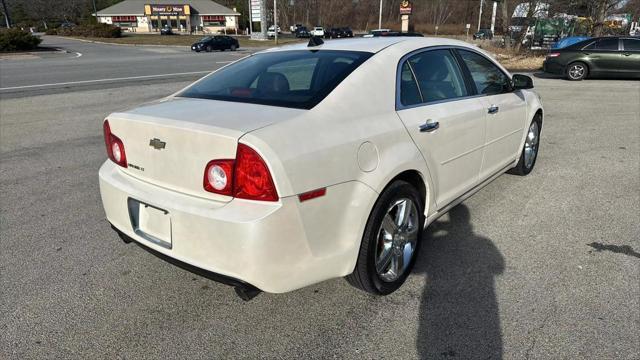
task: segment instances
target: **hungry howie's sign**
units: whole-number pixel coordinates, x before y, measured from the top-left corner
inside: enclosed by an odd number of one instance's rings
[[[153,4],[149,5],[145,5],[145,14],[148,15],[190,15],[190,10],[189,5],[160,5]]]

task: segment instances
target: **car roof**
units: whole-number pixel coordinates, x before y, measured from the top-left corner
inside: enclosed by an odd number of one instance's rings
[[[359,38],[355,38],[336,40],[328,40],[320,45],[308,48],[307,43],[302,43],[269,49],[265,52],[279,51],[300,50],[331,50],[354,51],[358,51],[376,53],[388,47],[399,43],[403,43],[411,47],[419,48],[435,46],[458,46],[474,48],[474,45],[458,40],[445,38],[427,37],[378,37],[366,38],[363,37]]]

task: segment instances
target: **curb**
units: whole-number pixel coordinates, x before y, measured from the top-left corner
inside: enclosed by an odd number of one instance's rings
[[[184,49],[191,50],[191,45],[172,45],[150,44],[129,44],[113,43],[101,41],[83,39],[75,37],[71,37],[52,35],[47,35],[48,37],[52,37],[60,39],[68,39],[82,42],[99,44],[106,45],[124,46],[131,47],[141,47],[164,48],[179,48]],[[267,46],[265,47],[242,47],[238,49],[239,51],[246,50],[260,50],[272,48],[272,47]]]

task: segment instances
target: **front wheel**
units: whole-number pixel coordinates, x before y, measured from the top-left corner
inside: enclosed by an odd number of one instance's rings
[[[206,52],[211,52],[213,50],[211,46],[209,45],[207,45],[206,48]]]
[[[511,174],[523,176],[528,175],[534,168],[538,153],[540,136],[541,122],[541,116],[537,114],[531,123],[526,136],[522,153],[516,166],[508,171]]]
[[[367,292],[378,295],[387,295],[398,289],[404,282],[412,270],[419,247],[424,223],[424,211],[423,201],[418,191],[411,185],[404,181],[395,181],[384,190],[374,206],[366,225],[356,266],[352,274],[346,277],[350,284]]]

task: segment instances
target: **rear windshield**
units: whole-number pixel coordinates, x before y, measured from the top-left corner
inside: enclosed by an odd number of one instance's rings
[[[366,52],[319,50],[298,50],[257,54],[230,65],[211,74],[182,92],[177,96],[259,104],[295,108],[310,109],[321,101],[343,80],[355,69],[374,54]]]

